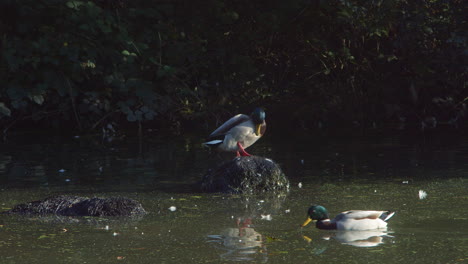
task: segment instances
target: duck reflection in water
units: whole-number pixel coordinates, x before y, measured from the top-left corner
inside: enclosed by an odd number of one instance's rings
[[[338,231],[330,233],[325,234],[320,237],[324,240],[329,240],[333,239],[343,244],[358,247],[375,247],[384,244],[384,238],[394,238],[385,231],[371,230],[373,231]],[[303,235],[304,240],[310,243],[313,243],[313,241],[309,236]]]
[[[257,261],[266,262],[268,259],[264,238],[261,234],[254,230],[251,218],[242,219],[241,217],[236,220],[237,226],[236,228],[227,228],[222,231],[220,235],[212,235],[208,236],[211,240],[207,241],[213,243],[217,243],[217,248],[227,251],[219,256],[224,260],[248,262],[246,261]]]
[[[269,238],[255,230],[256,226],[260,226],[268,221],[272,221],[276,216],[283,212],[282,208],[288,194],[269,193],[261,195],[241,195],[232,199],[237,202],[229,204],[231,206],[226,208],[226,213],[233,218],[228,226],[221,227],[220,232],[208,236],[208,242],[218,249],[222,250],[220,256],[222,260],[237,261],[242,263],[249,262],[268,262],[268,256],[266,243]]]

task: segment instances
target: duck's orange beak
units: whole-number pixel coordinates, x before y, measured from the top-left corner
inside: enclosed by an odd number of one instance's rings
[[[261,134],[261,124],[257,124],[256,127],[255,134],[258,136],[262,135]]]
[[[312,220],[310,217],[308,217],[305,222],[300,226],[303,227],[304,227],[309,224]]]

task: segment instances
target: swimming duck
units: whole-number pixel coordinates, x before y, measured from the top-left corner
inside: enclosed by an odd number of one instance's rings
[[[219,150],[229,152],[236,152],[237,156],[252,156],[245,151],[245,150],[263,136],[266,130],[265,111],[261,108],[255,108],[253,112],[249,115],[239,114],[233,117],[228,120],[209,135],[210,141],[203,143],[204,145],[217,148]]]
[[[320,229],[354,230],[364,230],[387,229],[387,221],[396,213],[389,211],[378,211],[356,210],[345,211],[337,215],[334,219],[330,220],[328,213],[325,207],[318,205],[313,205],[308,210],[308,219],[300,226],[303,227],[310,223],[311,220],[316,220],[316,227]]]

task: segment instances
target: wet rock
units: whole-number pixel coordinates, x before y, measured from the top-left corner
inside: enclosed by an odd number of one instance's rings
[[[137,216],[146,214],[146,212],[142,206],[138,201],[128,198],[122,197],[98,198],[93,198],[65,195],[60,195],[47,198],[43,200],[34,201],[17,205],[9,211],[3,212],[9,214],[51,215],[52,214],[64,216]]]
[[[274,192],[272,193],[287,192],[289,189],[289,182],[288,180],[278,165],[273,161],[267,158],[256,156],[245,156],[241,157],[237,157],[220,165],[220,166],[214,169],[210,169],[204,177],[202,181],[202,190],[210,192],[247,193],[251,193]]]

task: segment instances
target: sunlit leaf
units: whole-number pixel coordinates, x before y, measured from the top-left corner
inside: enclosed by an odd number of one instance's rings
[[[74,9],[78,9],[78,7],[84,4],[82,1],[68,1],[66,4],[67,7]]]
[[[6,107],[4,103],[0,102],[0,113],[4,115],[9,116],[11,115],[11,110],[7,107]]]
[[[44,97],[41,95],[33,95],[32,98],[32,100],[36,103],[40,105],[42,105],[42,104],[44,101]]]

